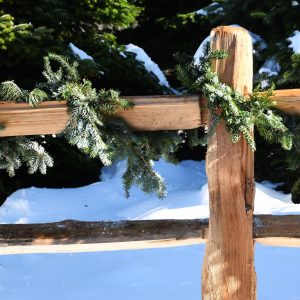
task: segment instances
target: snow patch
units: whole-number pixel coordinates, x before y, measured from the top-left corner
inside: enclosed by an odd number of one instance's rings
[[[275,58],[273,57],[268,59],[267,59],[259,70],[259,74],[265,74],[269,77],[273,76],[277,76],[281,69],[279,64]]]
[[[288,46],[293,49],[294,53],[300,53],[300,31],[296,30],[291,37],[287,38],[287,39],[292,43]]]
[[[211,41],[211,37],[209,36],[205,38],[200,45],[194,55],[195,63],[199,63],[200,61],[200,57],[203,57],[204,55],[204,49],[205,45]]]
[[[132,44],[129,44],[125,46],[126,51],[129,52],[136,54],[136,60],[137,60],[143,63],[146,69],[149,73],[153,73],[158,79],[161,86],[166,87],[174,92],[174,94],[180,94],[179,92],[171,87],[167,79],[157,64],[154,62],[152,60],[146,52],[140,47],[136,45]],[[120,55],[125,55],[123,51]]]
[[[93,58],[84,51],[75,46],[73,43],[69,43],[69,46],[72,51],[74,55],[78,55],[81,60],[92,60],[93,62]]]
[[[167,80],[165,76],[157,64],[152,61],[152,60],[144,50],[140,47],[133,44],[129,44],[125,46],[127,52],[131,52],[136,54],[136,60],[137,60],[144,63],[146,69],[149,73],[152,72],[159,80],[160,85],[163,86],[170,88],[169,82]]]
[[[136,185],[131,189],[130,198],[126,199],[123,192],[122,178],[126,165],[125,161],[116,162],[111,166],[102,168],[101,181],[81,188],[50,189],[38,188],[31,188],[19,190],[10,196],[0,208],[0,223],[36,223],[60,221],[64,219],[74,219],[86,221],[91,220],[156,219],[182,219],[207,218],[209,215],[207,179],[205,169],[205,161],[198,162],[194,161],[183,161],[176,165],[160,160],[154,163],[154,168],[164,179],[168,187],[168,195],[164,200],[160,200],[153,194],[144,194]],[[267,181],[256,185],[255,214],[292,214],[300,212],[300,206],[291,203],[291,196],[277,191]]]
[[[270,83],[269,80],[265,79],[260,81],[260,86],[262,89],[266,89],[266,88],[270,87]]]
[[[215,14],[222,13],[224,8],[220,7],[219,3],[211,3],[211,4],[203,8],[196,11],[195,13],[199,15],[206,16],[210,14]]]

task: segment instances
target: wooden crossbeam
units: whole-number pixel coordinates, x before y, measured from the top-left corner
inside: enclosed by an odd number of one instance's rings
[[[274,94],[271,98],[275,100],[276,102],[276,106],[281,110],[287,113],[291,114],[300,115],[300,89],[287,89],[285,90],[276,90],[275,89]]]
[[[118,116],[122,118],[133,130],[140,131],[173,130],[198,128],[201,124],[201,118],[199,102],[199,95],[187,95],[185,96],[141,96],[123,97],[136,104],[133,109],[118,112]],[[9,136],[52,134],[60,133],[64,128],[68,119],[68,116],[65,102],[50,101],[46,101],[33,110],[28,104],[22,103],[0,102],[0,124],[4,124],[6,129],[0,132],[0,137]]]
[[[137,96],[123,97],[133,102],[135,106],[132,110],[124,111],[119,111],[118,115],[131,126],[133,130],[140,131],[173,130],[197,128],[207,123],[206,111],[203,97],[196,95],[187,95],[183,96]],[[52,134],[60,133],[64,128],[68,118],[65,102],[51,101],[43,102],[39,107],[33,109],[24,103],[0,102],[0,123],[5,125],[6,129],[0,132],[0,137],[9,136]],[[292,89],[288,90],[275,90],[273,98],[277,103],[277,107],[281,110],[291,114],[296,114],[300,115],[300,89]],[[202,105],[199,105],[200,101]]]
[[[189,245],[206,242],[209,223],[208,219],[198,220],[151,220],[102,222],[85,222],[72,220],[68,220],[60,222],[39,224],[0,224],[0,254],[37,253],[78,252],[103,251],[171,247],[182,245]],[[277,216],[271,215],[257,215],[254,217],[253,230],[253,237],[256,242],[274,246],[283,246],[300,247],[300,216],[294,215]]]
[[[204,243],[208,226],[208,219],[204,220],[155,220],[135,221],[99,222],[83,222],[72,220],[67,220],[62,222],[39,224],[6,224],[0,225],[0,254],[41,253],[70,252],[80,252],[103,251],[138,249],[168,247],[187,245],[198,243]]]
[[[253,236],[256,242],[271,246],[294,247],[300,247],[300,215],[277,215],[279,216],[271,215],[256,215],[254,218]]]

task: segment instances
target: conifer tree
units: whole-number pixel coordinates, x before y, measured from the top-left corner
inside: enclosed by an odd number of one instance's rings
[[[114,88],[125,94],[161,94],[163,91],[156,77],[148,73],[142,63],[136,61],[134,56],[125,56],[120,54],[124,49],[118,43],[114,35],[115,31],[134,24],[136,17],[142,9],[128,0],[106,1],[89,0],[75,1],[40,0],[34,3],[28,0],[22,1],[14,0],[0,1],[0,28],[0,81],[13,81],[26,90],[30,91],[34,89],[36,82],[42,81],[43,59],[51,50],[70,58],[78,60],[80,73],[86,78],[90,79],[96,88]],[[99,162],[85,157],[78,152],[74,147],[70,147],[63,139],[50,137],[39,139],[46,151],[55,149],[55,165],[46,176],[31,175],[21,176],[26,173],[26,168],[18,169],[15,181],[10,179],[5,172],[0,170],[0,201],[4,200],[8,191],[19,187],[37,184],[41,186],[65,186],[63,184],[82,185],[99,179]],[[93,61],[79,60],[69,48],[70,41],[94,57]],[[58,181],[58,173],[66,175]],[[82,163],[86,167],[79,168]],[[68,182],[65,178],[73,178]],[[63,154],[68,150],[68,155]],[[61,155],[57,154],[61,150]]]

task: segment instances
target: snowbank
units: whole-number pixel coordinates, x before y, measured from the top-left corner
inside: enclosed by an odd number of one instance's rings
[[[163,200],[159,200],[154,194],[146,195],[136,187],[132,187],[130,199],[125,199],[122,183],[122,175],[125,169],[125,162],[119,162],[109,167],[104,167],[101,177],[103,181],[79,188],[55,189],[31,188],[19,190],[9,197],[0,209],[0,223],[36,223],[60,221],[66,219],[89,220],[153,219],[184,219],[205,218],[209,217],[207,179],[205,171],[205,162],[184,161],[176,165],[160,160],[153,167],[164,177],[168,187],[168,196]],[[287,214],[300,213],[300,206],[291,203],[291,196],[274,190],[267,181],[256,185],[255,214]]]
[[[0,256],[0,284],[1,300],[63,300],[67,299],[78,300],[86,299],[125,300],[153,300],[157,299],[172,300],[196,300],[201,298],[201,266],[204,254],[204,244],[184,247],[91,253],[61,254],[36,254]],[[102,181],[81,188],[65,189],[50,189],[32,188],[20,190],[11,195],[0,209],[0,223],[52,222],[64,219],[97,220],[176,218],[202,218],[208,216],[208,193],[204,162],[184,161],[175,166],[161,160],[155,163],[155,168],[165,178],[169,188],[169,194],[165,200],[159,200],[152,195],[145,195],[136,188],[132,189],[130,199],[124,199],[121,178],[125,165],[122,161],[104,169],[101,176]],[[261,246],[257,244],[255,258],[258,299],[287,300],[299,299],[298,277],[294,275],[299,273],[300,253],[298,249]],[[291,203],[290,197],[274,190],[274,185],[267,181],[256,185],[255,213],[271,213],[276,214],[299,213],[300,207]]]

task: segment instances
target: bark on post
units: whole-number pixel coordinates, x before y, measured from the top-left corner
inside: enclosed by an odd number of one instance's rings
[[[254,245],[252,233],[253,221],[254,175],[253,154],[244,139],[236,144],[232,144],[228,133],[222,121],[218,127],[215,135],[209,141],[206,162],[206,169],[208,177],[210,204],[209,238],[203,265],[202,276],[202,299],[219,300],[247,300],[256,298],[256,277],[254,267]],[[231,86],[240,93],[246,94],[251,93],[252,87],[253,66],[252,57],[252,44],[250,36],[246,30],[236,27],[223,26],[215,29],[211,32],[211,50],[227,50],[229,54],[227,59],[214,62],[213,68],[219,75],[221,81]]]

